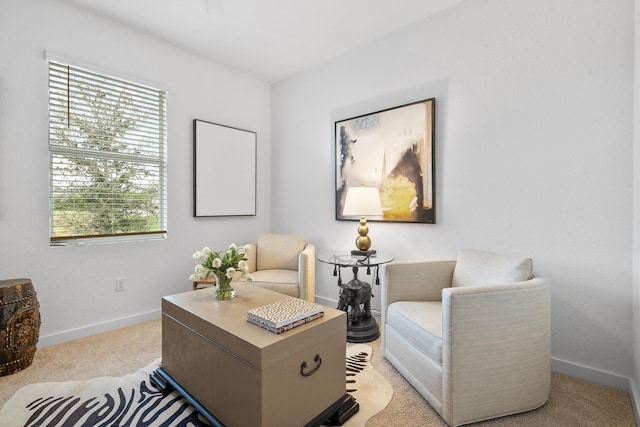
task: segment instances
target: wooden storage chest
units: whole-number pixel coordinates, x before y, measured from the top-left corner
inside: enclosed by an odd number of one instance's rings
[[[246,321],[246,310],[283,299],[288,296],[242,283],[234,283],[237,295],[233,300],[215,300],[215,287],[164,297],[162,301],[162,368],[217,418],[228,427],[266,426],[302,427],[345,396],[346,313],[324,306],[324,317],[279,334],[275,334]]]

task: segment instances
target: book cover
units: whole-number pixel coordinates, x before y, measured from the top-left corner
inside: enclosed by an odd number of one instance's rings
[[[263,324],[275,329],[288,325],[297,321],[323,312],[322,306],[299,298],[291,297],[278,301],[248,310],[247,315],[247,320],[253,323],[258,323]]]

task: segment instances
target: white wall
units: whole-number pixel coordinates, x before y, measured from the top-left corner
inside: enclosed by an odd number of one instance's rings
[[[320,252],[352,248],[357,223],[334,221],[334,156],[333,121],[436,96],[436,171],[437,225],[418,224],[369,223],[374,247],[404,260],[454,258],[460,248],[474,248],[534,258],[536,272],[552,279],[552,353],[555,369],[624,388],[632,371],[632,149],[633,1],[514,0],[467,1],[399,31],[276,84],[272,89],[272,230],[304,232]],[[337,287],[329,266],[317,266],[317,293],[320,299],[337,299]]]
[[[270,111],[270,89],[268,85],[82,12],[61,2],[0,0],[0,168],[0,278],[30,277],[36,288],[41,306],[42,324],[40,346],[46,345],[159,315],[161,296],[189,290],[192,286],[187,279],[195,264],[190,254],[206,245],[224,250],[230,242],[242,243],[253,240],[259,232],[269,228],[270,218],[269,181]],[[124,75],[159,84],[168,90],[168,236],[167,240],[50,249],[48,223],[48,160],[47,63],[44,56],[46,50]],[[192,121],[196,118],[255,131],[258,135],[258,193],[257,217],[193,218],[192,149]],[[115,293],[115,277],[126,277],[127,291]],[[232,187],[229,177],[220,176],[220,194]],[[242,158],[233,160],[242,174]]]
[[[473,247],[534,258],[537,272],[552,279],[553,299],[552,352],[556,369],[618,385],[617,381],[632,376],[638,385],[640,334],[633,333],[631,300],[638,304],[638,279],[633,280],[632,235],[632,195],[632,140],[633,66],[633,1],[507,0],[469,1],[277,84],[273,87],[79,11],[61,2],[0,0],[0,278],[29,277],[35,282],[42,313],[41,346],[158,315],[161,296],[190,288],[186,278],[195,264],[189,254],[206,244],[215,247],[248,241],[264,230],[304,233],[322,252],[352,247],[357,223],[334,221],[334,120],[433,96],[437,97],[437,225],[370,223],[374,246],[401,259],[453,258],[459,248]],[[45,50],[129,76],[161,84],[169,91],[169,239],[162,241],[50,249],[48,232],[47,72]],[[258,132],[258,216],[237,218],[192,218],[192,120],[196,117]],[[320,300],[335,300],[338,292],[329,266],[318,265],[317,292]],[[126,276],[128,291],[115,293],[114,278]]]
[[[633,198],[634,201],[633,212],[633,310],[633,344],[634,366],[631,384],[634,398],[633,403],[636,410],[637,423],[640,424],[639,410],[640,406],[640,260],[640,141],[640,0],[634,0],[634,82],[633,91],[634,97],[633,120]]]

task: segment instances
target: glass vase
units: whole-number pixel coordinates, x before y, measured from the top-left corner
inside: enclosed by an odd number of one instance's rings
[[[235,290],[231,285],[232,279],[228,278],[223,274],[217,275],[219,274],[214,274],[216,278],[216,290],[215,295],[216,299],[222,300],[235,298],[236,295]]]

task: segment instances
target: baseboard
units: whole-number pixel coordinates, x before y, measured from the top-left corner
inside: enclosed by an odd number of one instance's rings
[[[640,396],[637,384],[632,379],[630,382],[631,386],[630,397],[636,420],[636,424],[640,426]]]
[[[625,391],[631,393],[631,382],[629,378],[615,374],[570,362],[560,359],[552,357],[551,360],[551,368],[552,372],[568,375],[588,381],[597,384]]]
[[[71,330],[40,336],[37,346],[42,348],[54,345],[97,334],[147,321],[161,318],[161,309],[138,314],[126,317],[115,319],[105,322],[94,324]]]
[[[315,298],[315,303],[325,306],[330,307],[336,307],[337,305],[337,300],[323,297],[316,295]]]

